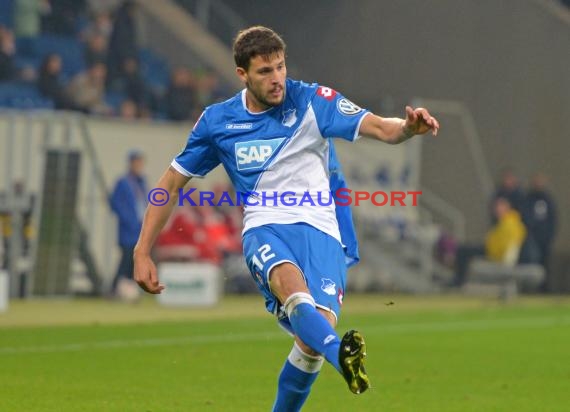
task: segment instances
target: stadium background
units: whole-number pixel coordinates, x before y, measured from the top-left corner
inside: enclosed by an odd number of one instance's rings
[[[428,107],[443,126],[438,138],[424,137],[393,148],[362,140],[354,146],[340,142],[338,148],[351,187],[356,190],[422,190],[419,207],[379,208],[366,204],[354,209],[361,242],[362,263],[350,272],[350,287],[355,297],[347,307],[347,320],[372,330],[369,345],[380,353],[371,361],[382,389],[355,405],[352,410],[374,410],[377,405],[394,410],[564,410],[564,383],[568,384],[567,351],[570,272],[570,193],[567,189],[570,104],[570,9],[559,0],[491,1],[332,1],[136,0],[137,59],[150,103],[136,115],[123,112],[126,92],[119,87],[105,93],[106,113],[53,110],[56,104],[37,90],[35,78],[46,53],[61,53],[65,83],[85,69],[83,32],[94,20],[93,9],[115,13],[120,1],[86,2],[70,32],[42,31],[35,39],[34,52],[22,53],[27,43],[15,38],[14,77],[0,83],[0,208],[3,218],[2,266],[10,302],[0,316],[0,352],[6,372],[1,374],[0,410],[9,410],[144,410],[265,410],[272,397],[272,383],[288,341],[271,333],[275,331],[252,287],[253,283],[234,254],[225,262],[215,261],[225,293],[213,308],[165,308],[148,296],[132,305],[106,295],[120,257],[116,243],[116,220],[107,202],[116,179],[125,172],[128,151],[138,149],[146,154],[145,173],[151,188],[174,156],[182,148],[202,103],[239,91],[230,51],[231,39],[238,29],[253,24],[265,24],[282,34],[288,45],[289,76],[333,87],[361,105],[386,116],[402,116],[404,104]],[[481,242],[489,228],[489,203],[503,169],[512,167],[525,188],[532,173],[540,170],[550,178],[550,190],[558,207],[557,233],[543,296],[508,299],[500,281],[469,289],[449,288],[455,269],[443,258],[446,243]],[[175,122],[164,103],[173,68],[184,66],[192,71],[195,103],[185,118]],[[155,349],[174,363],[163,371],[159,391],[179,400],[165,400],[128,387],[135,376],[152,383],[152,375],[141,366]],[[274,369],[246,371],[236,360],[250,357],[246,347],[220,355],[225,340],[254,344],[263,363],[275,363]],[[324,405],[354,401],[342,395],[331,372],[307,410],[330,410]],[[219,168],[206,179],[189,184],[204,190],[218,190],[227,180]],[[0,0],[0,24],[13,31],[15,0]],[[83,247],[93,259],[99,289],[93,294]],[[235,382],[252,379],[268,383],[255,401],[256,392]],[[193,390],[179,394],[198,372],[204,376]],[[219,399],[207,389],[237,385]],[[89,371],[84,386],[74,386],[83,369]],[[205,347],[197,330],[204,331],[213,345]],[[243,374],[223,370],[224,361]],[[113,386],[111,393],[101,389],[107,379]],[[528,362],[528,369],[516,369],[521,360]],[[15,181],[23,184],[23,193],[15,189]],[[205,358],[193,365],[196,352]],[[497,364],[495,375],[484,371]],[[427,355],[421,341],[433,350]],[[390,352],[392,360],[378,359]]]

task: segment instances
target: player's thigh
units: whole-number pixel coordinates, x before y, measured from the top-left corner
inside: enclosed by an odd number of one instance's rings
[[[316,229],[311,232],[310,237],[311,241],[302,264],[303,269],[308,288],[315,301],[317,307],[331,314],[337,318],[340,314],[346,287],[346,266],[344,252],[341,244],[334,238]]]
[[[307,285],[302,273],[296,265],[289,262],[286,262],[279,264],[272,268],[269,274],[269,284],[271,292],[276,296],[281,303],[284,303],[292,294],[300,292],[310,293],[309,292]]]
[[[308,291],[295,254],[274,229],[262,226],[248,230],[243,236],[243,246],[246,263],[259,289],[266,299],[266,305],[269,312],[276,313],[283,301],[279,302],[277,295],[280,299],[288,297],[286,290]],[[276,281],[277,287],[272,289],[269,279],[277,273]],[[278,296],[274,289],[277,289]]]

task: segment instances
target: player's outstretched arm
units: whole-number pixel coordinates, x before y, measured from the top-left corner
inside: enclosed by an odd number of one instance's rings
[[[362,121],[359,131],[360,135],[377,139],[390,144],[397,144],[409,139],[411,136],[424,134],[430,131],[435,137],[439,129],[439,124],[437,120],[429,114],[427,110],[423,108],[412,109],[410,106],[406,106],[406,119],[396,118],[385,118],[372,114],[366,115]]]
[[[153,245],[158,235],[171,214],[174,207],[178,201],[179,188],[183,188],[190,178],[181,174],[172,167],[169,167],[157,183],[155,190],[158,188],[164,189],[169,194],[168,201],[165,205],[160,206],[149,204],[145,213],[141,231],[139,238],[134,250],[134,280],[146,291],[153,294],[159,294],[165,287],[159,283],[156,266],[152,260],[150,254]]]

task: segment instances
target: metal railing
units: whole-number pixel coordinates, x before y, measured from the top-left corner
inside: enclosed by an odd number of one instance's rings
[[[467,106],[461,102],[455,101],[417,98],[413,103],[418,106],[428,107],[432,113],[449,115],[459,118],[463,136],[467,144],[468,153],[475,169],[475,175],[480,188],[481,198],[481,204],[485,204],[493,192],[494,184],[490,168],[482,147],[481,140],[473,115]],[[436,220],[450,223],[453,234],[458,240],[465,240],[467,233],[467,220],[464,213],[457,207],[438,194],[421,184],[422,192],[420,205],[428,215],[437,217]]]
[[[240,29],[247,27],[247,22],[237,13],[230,7],[221,0],[178,0],[176,1],[196,17],[203,27],[211,31],[223,41],[227,45],[231,46],[233,38]]]
[[[107,186],[105,182],[102,167],[95,150],[84,115],[70,112],[36,111],[1,111],[0,116],[0,151],[4,160],[0,166],[0,211],[9,217],[11,229],[10,237],[7,242],[7,269],[10,275],[10,296],[27,296],[32,289],[34,268],[38,251],[38,230],[42,214],[42,203],[45,162],[48,150],[69,151],[78,151],[82,158],[78,187],[78,197],[75,217],[81,226],[79,230],[88,233],[86,249],[93,249],[93,242],[99,242],[99,250],[105,250],[104,255],[110,256],[112,252],[113,242],[109,241],[114,226],[108,204]],[[29,231],[37,235],[27,239],[24,235],[24,226],[23,215],[32,213]],[[95,260],[102,273],[111,271],[109,259],[100,256]],[[23,245],[29,243],[28,251],[24,254]],[[23,287],[21,280],[26,277]]]

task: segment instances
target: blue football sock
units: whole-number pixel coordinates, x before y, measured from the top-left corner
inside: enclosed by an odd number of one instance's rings
[[[300,411],[310,392],[311,386],[316,379],[323,363],[323,358],[319,356],[312,356],[302,352],[295,342],[295,344],[287,359],[279,377],[277,398],[273,407],[273,412],[293,412]]]
[[[312,296],[306,293],[295,293],[288,298],[284,305],[294,332],[300,338],[302,342],[318,353],[322,354],[329,363],[331,363],[340,373],[339,358],[340,340],[333,328],[324,316],[317,311]]]

